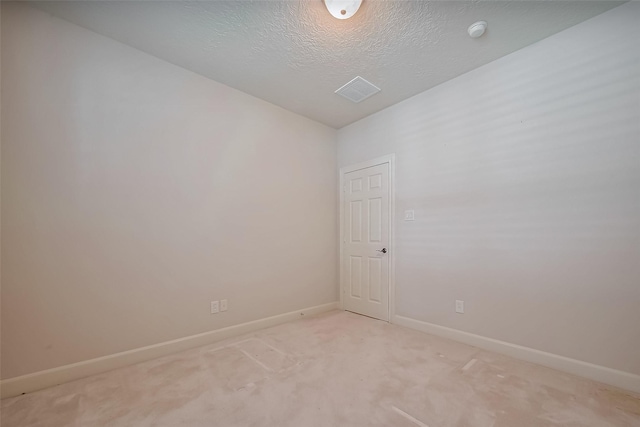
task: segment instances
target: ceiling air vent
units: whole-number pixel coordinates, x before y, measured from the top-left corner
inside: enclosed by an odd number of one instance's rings
[[[358,103],[366,99],[380,91],[381,89],[359,76],[358,76],[334,92],[356,103]]]

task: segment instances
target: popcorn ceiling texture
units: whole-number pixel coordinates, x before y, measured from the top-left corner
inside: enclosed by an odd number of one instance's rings
[[[335,128],[339,128],[605,11],[621,3],[609,1],[569,2],[558,1],[478,2],[385,1],[365,0],[357,14],[349,20],[337,20],[328,13],[321,0],[293,1],[123,2],[33,2],[36,6],[58,16],[200,74]],[[356,106],[333,92],[358,74],[382,89],[380,93]],[[488,32],[478,40],[469,39],[466,28],[479,18],[489,22]]]

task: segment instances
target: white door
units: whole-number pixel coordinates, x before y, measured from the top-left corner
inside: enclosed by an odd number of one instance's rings
[[[390,258],[388,254],[390,239],[389,227],[390,207],[389,163],[385,163],[345,173],[343,177],[343,216],[342,233],[343,245],[341,265],[342,277],[343,309],[383,320],[389,321],[389,284]]]

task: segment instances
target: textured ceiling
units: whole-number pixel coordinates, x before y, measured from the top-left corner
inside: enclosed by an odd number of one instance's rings
[[[341,127],[603,12],[622,3],[611,1],[405,1],[365,0],[357,14],[349,20],[337,20],[330,15],[320,0],[209,1],[193,2],[171,1],[107,1],[31,2],[38,8],[175,64],[335,128]],[[359,74],[383,90],[357,105],[335,94],[335,90]],[[476,20],[486,20],[489,25],[485,36],[472,40],[465,31]]]

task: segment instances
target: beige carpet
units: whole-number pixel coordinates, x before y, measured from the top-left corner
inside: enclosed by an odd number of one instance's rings
[[[590,426],[640,426],[640,400],[638,396],[597,383],[465,345],[349,313],[335,311],[317,317],[303,319],[223,342],[136,365],[38,392],[2,401],[2,427],[23,426],[334,426],[464,427]]]

